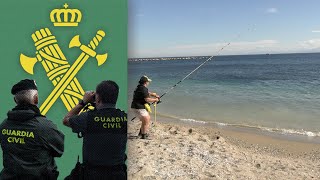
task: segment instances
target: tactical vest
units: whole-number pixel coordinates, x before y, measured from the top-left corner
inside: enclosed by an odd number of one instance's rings
[[[115,165],[124,164],[126,157],[125,153],[127,140],[127,114],[123,111],[113,108],[103,108],[105,109],[96,110],[88,112],[87,126],[87,130],[83,137],[84,138],[83,145],[83,156],[84,162],[94,165]]]
[[[127,115],[125,112],[118,109],[112,108],[106,108],[104,109],[96,110],[88,112],[87,133],[94,134],[98,134],[102,133],[104,134],[108,133],[115,134],[127,134]]]
[[[4,164],[4,170],[2,171],[1,178],[12,177],[18,178],[20,174],[24,174],[23,177],[27,179],[29,176],[36,177],[45,177],[48,179],[52,179],[52,176],[54,180],[58,174],[56,170],[56,166],[52,155],[49,149],[45,149],[50,146],[45,143],[41,134],[47,133],[45,132],[41,132],[41,126],[49,120],[43,117],[36,117],[24,122],[17,122],[10,120],[5,120],[1,127],[1,144],[4,156],[3,158]]]

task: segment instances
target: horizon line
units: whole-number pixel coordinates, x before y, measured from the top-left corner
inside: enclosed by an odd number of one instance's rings
[[[293,53],[286,52],[288,53],[282,52],[284,53],[265,53],[249,54],[238,54],[222,55],[199,55],[183,56],[161,56],[155,57],[157,56],[151,57],[128,57],[128,59],[142,59],[159,58],[174,58],[191,57],[209,57],[214,56],[212,57],[219,56],[242,56],[259,55],[276,55],[293,54],[315,54],[320,53],[320,52],[291,52]]]

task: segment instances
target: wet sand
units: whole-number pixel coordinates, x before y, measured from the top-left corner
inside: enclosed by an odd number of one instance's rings
[[[151,128],[151,140],[134,139],[139,131],[140,123],[138,120],[129,123],[128,158],[128,179],[195,179],[278,179],[320,179],[320,144],[316,144],[286,140],[249,132],[194,125],[190,124],[175,123],[164,118],[157,120],[155,125]]]

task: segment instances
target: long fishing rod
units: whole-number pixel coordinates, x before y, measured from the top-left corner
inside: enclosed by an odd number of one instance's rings
[[[187,75],[182,79],[175,84],[159,97],[161,98],[171,91],[177,86],[181,83],[196,71],[206,63],[211,60],[215,57],[218,56],[221,51],[225,48],[231,44],[231,42],[229,42],[229,43],[222,47],[217,53],[217,54],[210,57],[202,63]]]
[[[160,96],[160,99],[175,88],[177,86],[181,83],[191,75],[195,72],[201,67],[209,61],[212,60],[219,55],[220,55],[221,51],[222,51],[231,44],[231,41],[229,42],[222,47],[222,48],[218,50],[216,54],[211,56],[206,60],[203,62],[188,74],[183,78],[171,87],[164,93]],[[233,39],[232,40],[232,41],[239,38],[240,37],[240,33]],[[137,117],[135,117],[130,120],[132,121]],[[160,100],[158,103],[161,102]],[[250,31],[250,29],[247,30]],[[153,102],[152,104],[154,104]]]

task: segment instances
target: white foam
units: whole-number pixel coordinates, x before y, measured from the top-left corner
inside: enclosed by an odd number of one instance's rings
[[[259,129],[270,132],[279,132],[283,134],[293,134],[306,136],[311,137],[320,137],[320,132],[318,132],[306,131],[302,129],[300,130],[291,129],[277,128],[271,128],[263,127],[259,127]]]
[[[271,133],[278,133],[285,134],[290,135],[288,134],[295,135],[299,135],[311,137],[320,137],[320,132],[316,132],[308,131],[302,129],[300,130],[292,129],[278,128],[274,128],[258,126],[252,126],[241,124],[232,124],[217,122],[213,122],[219,126],[235,126],[242,127],[255,128],[263,131],[267,131]]]
[[[206,122],[205,121],[201,121],[193,119],[185,119],[183,118],[179,120],[184,121],[192,122],[205,124]]]
[[[219,126],[227,126],[229,124],[217,122],[214,124],[217,124]]]
[[[277,133],[289,135],[299,135],[311,137],[320,137],[320,132],[316,132],[308,131],[302,129],[300,130],[294,129],[276,128],[267,127],[259,126],[253,126],[242,124],[233,124],[217,122],[209,122],[198,120],[193,119],[189,118],[181,118],[170,116],[171,118],[175,118],[180,120],[183,121],[195,123],[199,123],[204,124],[209,123],[213,123],[219,126],[232,126],[248,128],[255,128],[260,130],[265,131],[272,133]]]
[[[315,137],[317,135],[314,133],[309,131],[305,133],[307,134],[306,135],[310,137]]]

